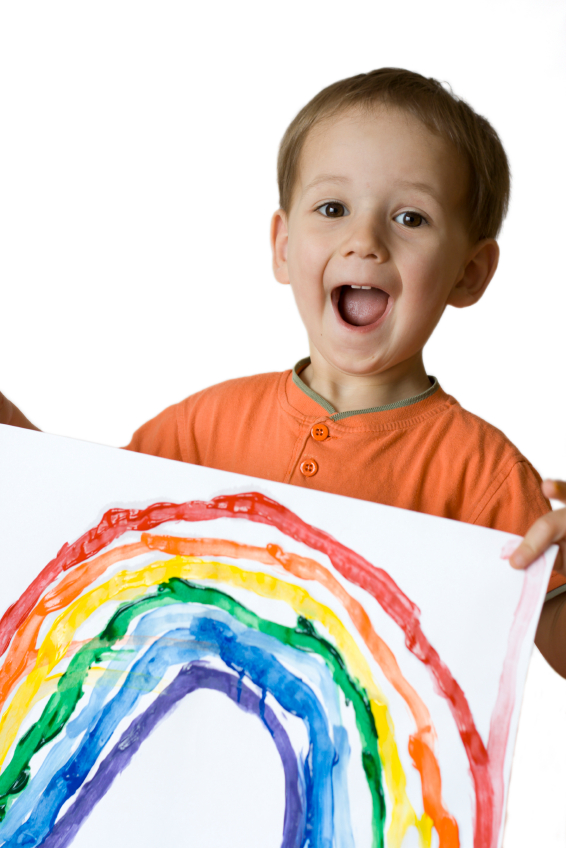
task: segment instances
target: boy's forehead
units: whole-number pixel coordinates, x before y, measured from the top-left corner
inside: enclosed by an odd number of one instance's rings
[[[305,141],[300,159],[298,172],[299,192],[303,195],[314,190],[325,182],[334,182],[345,186],[364,182],[378,186],[397,185],[401,188],[413,185],[421,190],[425,188],[440,201],[451,204],[460,202],[467,190],[468,170],[466,163],[454,147],[438,135],[432,132],[416,117],[398,108],[381,106],[367,110],[356,109],[318,122],[311,130]]]

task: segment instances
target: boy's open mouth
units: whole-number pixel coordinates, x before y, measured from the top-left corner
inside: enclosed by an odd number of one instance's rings
[[[348,284],[335,289],[336,305],[340,315],[345,322],[354,326],[364,326],[372,324],[379,320],[385,312],[389,297],[386,292],[378,288]]]

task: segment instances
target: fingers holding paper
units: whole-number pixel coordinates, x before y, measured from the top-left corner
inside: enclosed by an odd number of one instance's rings
[[[557,544],[560,549],[554,565],[554,570],[563,574],[566,561],[566,508],[550,512],[538,519],[527,532],[523,540],[509,558],[510,564],[516,568],[525,568],[533,562],[548,549],[551,544]],[[545,480],[542,485],[542,491],[546,497],[559,500],[566,504],[566,482],[557,480]]]

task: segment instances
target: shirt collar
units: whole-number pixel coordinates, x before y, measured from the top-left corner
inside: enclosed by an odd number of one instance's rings
[[[380,412],[385,412],[396,409],[413,405],[429,397],[439,389],[439,384],[436,377],[430,376],[431,386],[426,390],[414,396],[386,405],[364,409],[341,412],[337,412],[333,406],[325,399],[306,385],[299,375],[310,362],[310,356],[299,361],[294,367],[292,373],[292,379],[294,384],[305,394],[324,409],[334,421],[338,421],[356,415],[366,414]]]

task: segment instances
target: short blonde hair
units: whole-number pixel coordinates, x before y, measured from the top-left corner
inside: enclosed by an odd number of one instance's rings
[[[278,160],[278,180],[281,208],[288,214],[290,210],[298,174],[301,152],[309,132],[317,124],[355,107],[370,109],[377,104],[390,105],[404,110],[420,120],[429,130],[452,144],[468,163],[470,175],[470,184],[467,202],[470,233],[473,240],[497,236],[507,212],[510,192],[510,172],[508,160],[498,135],[489,122],[466,103],[446,89],[438,80],[424,77],[417,73],[399,68],[382,68],[336,82],[319,92],[297,115],[286,130],[280,145]]]

